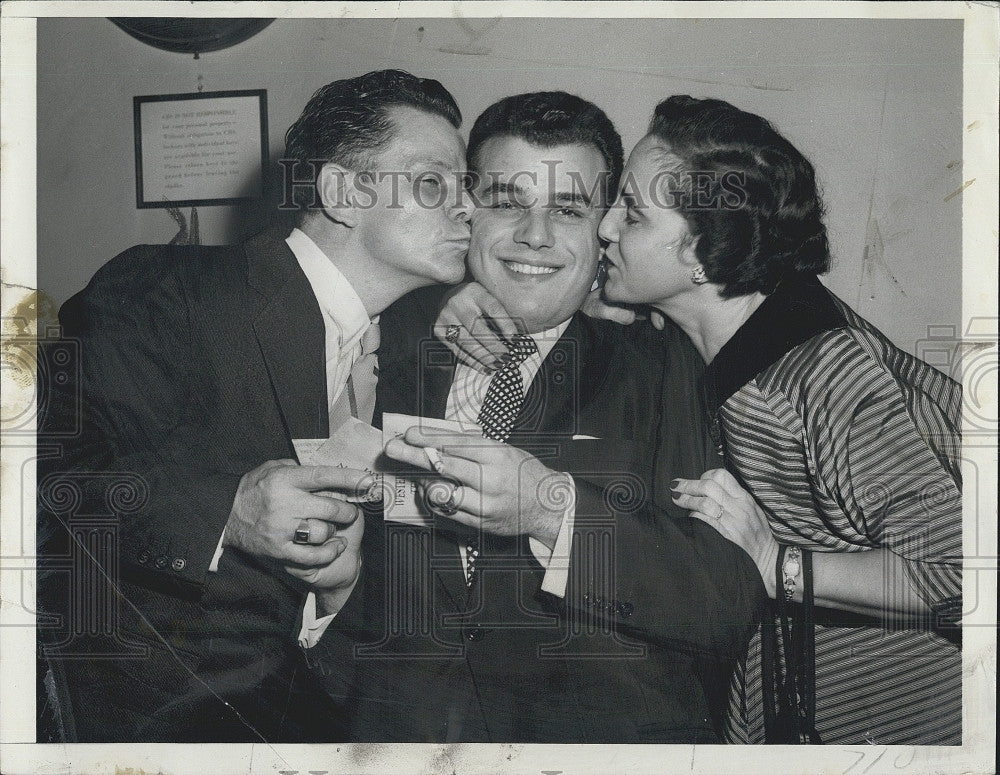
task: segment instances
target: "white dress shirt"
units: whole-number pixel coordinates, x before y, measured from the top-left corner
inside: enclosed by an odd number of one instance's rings
[[[375,320],[370,320],[362,301],[347,279],[310,237],[295,228],[286,240],[308,280],[319,305],[325,329],[325,362],[329,416],[333,417],[333,408],[344,389],[354,364],[361,355],[361,341],[364,334]],[[300,642],[312,646],[317,642],[337,612],[316,620],[316,601],[314,592],[308,592],[305,602],[302,625],[298,638]],[[344,594],[344,601],[349,597],[349,591]]]
[[[286,240],[306,277],[319,305],[325,328],[325,358],[328,400],[328,408],[332,408],[343,390],[355,362],[361,353],[361,338],[373,321],[369,317],[363,303],[349,282],[335,265],[307,235],[295,228]]]

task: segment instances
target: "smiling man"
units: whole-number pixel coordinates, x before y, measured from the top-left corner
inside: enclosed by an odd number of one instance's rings
[[[455,420],[471,431],[444,435],[412,429],[385,449],[391,457],[430,469],[427,447],[439,448],[438,479],[425,489],[432,512],[428,528],[368,520],[361,579],[344,606],[336,584],[317,590],[321,610],[338,612],[323,637],[309,639],[307,652],[329,693],[353,698],[352,741],[491,742],[714,742],[721,705],[709,685],[735,655],[744,641],[757,587],[753,567],[712,531],[653,512],[647,502],[653,468],[677,477],[715,461],[698,418],[692,375],[699,365],[691,346],[664,347],[651,327],[628,328],[586,317],[577,311],[595,279],[600,250],[597,228],[622,169],[621,139],[602,110],[563,91],[510,96],[485,110],[470,133],[468,157],[475,203],[468,264],[471,275],[497,298],[518,322],[522,334],[511,338],[511,357],[489,374],[460,363],[430,334],[445,288],[412,293],[384,313],[379,410]],[[674,397],[676,447],[658,445],[660,402],[665,393]],[[633,623],[660,634],[643,642],[631,637]],[[731,568],[720,580],[710,571],[717,566]],[[666,371],[663,352],[676,359]],[[353,658],[353,677],[344,669]]]
[[[522,137],[497,135],[480,142],[477,136],[471,137],[478,180],[473,194],[479,206],[474,213],[475,227],[467,263],[473,278],[508,304],[507,311],[518,322],[525,333],[534,334],[567,324],[580,307],[595,278],[601,244],[592,223],[605,212],[611,165],[595,143],[563,143],[542,149]]]

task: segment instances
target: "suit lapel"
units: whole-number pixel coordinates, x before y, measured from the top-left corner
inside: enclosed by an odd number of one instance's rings
[[[441,419],[445,418],[448,398],[455,376],[456,360],[449,350],[437,339],[426,339],[421,342],[418,364],[423,378],[419,380],[418,415]],[[433,527],[433,567],[444,589],[450,598],[456,611],[463,612],[467,609],[469,589],[466,583],[461,555],[458,547],[459,539],[454,531],[454,523],[449,520],[438,518]]]
[[[564,434],[575,434],[580,407],[588,400],[592,369],[586,366],[592,361],[593,344],[577,314],[571,320],[568,327],[544,360],[526,395],[524,407],[514,424],[513,434],[537,433]]]
[[[444,344],[435,339],[422,341],[418,367],[423,375],[423,379],[419,381],[418,414],[428,417],[442,419],[446,416],[448,396],[455,377],[456,361],[454,357]]]
[[[383,412],[400,413],[442,419],[446,413],[447,400],[455,369],[455,358],[445,346],[431,335],[431,324],[423,320],[420,309],[414,309],[414,304],[401,302],[399,306],[392,306],[381,315],[382,345],[379,350],[379,377],[375,416],[378,423]]]
[[[462,559],[458,545],[460,540],[454,531],[453,523],[443,518],[437,518],[432,528],[433,533],[431,565],[456,611],[463,612],[467,610],[470,590],[466,583]]]
[[[325,361],[325,331],[319,306],[312,290],[294,255],[285,242],[268,233],[254,238],[246,244],[249,283],[265,298],[264,306],[254,320],[253,326],[276,400],[290,438],[322,438],[328,434],[328,415]]]

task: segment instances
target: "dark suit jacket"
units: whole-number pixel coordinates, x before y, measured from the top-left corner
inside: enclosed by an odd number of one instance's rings
[[[311,288],[280,234],[264,234],[234,247],[139,246],[110,261],[59,313],[65,337],[59,345],[77,359],[67,381],[48,380],[38,444],[52,454],[39,466],[40,534],[44,546],[39,633],[70,705],[62,710],[71,740],[143,740],[294,741],[337,737],[335,713],[300,680],[305,671],[292,634],[303,593],[282,570],[227,548],[217,573],[208,572],[241,476],[267,459],[295,458],[291,438],[327,435],[323,321]]]
[[[466,587],[453,523],[440,518],[430,530],[368,520],[363,580],[309,659],[333,696],[353,698],[351,739],[362,741],[709,742],[716,740],[732,660],[744,646],[761,589],[756,570],[745,555],[700,522],[655,507],[656,477],[695,476],[718,464],[701,423],[696,386],[701,361],[678,331],[668,331],[666,341],[650,327],[626,328],[577,315],[544,362],[528,392],[510,442],[540,455],[551,468],[573,473],[578,494],[569,585],[565,600],[540,591],[543,572],[524,539],[484,539],[478,580],[470,592]],[[441,290],[428,288],[403,299],[383,315],[378,410],[443,417],[454,370],[454,359],[429,333]],[[573,441],[576,433],[599,437],[597,441]],[[353,653],[355,673],[343,670]]]

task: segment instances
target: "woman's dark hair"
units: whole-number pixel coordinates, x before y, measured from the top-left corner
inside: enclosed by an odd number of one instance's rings
[[[624,163],[624,154],[621,138],[608,116],[594,104],[580,97],[561,91],[519,94],[504,98],[486,108],[476,120],[470,133],[467,155],[469,169],[478,172],[489,172],[479,169],[477,154],[487,140],[500,136],[515,137],[541,147],[571,144],[592,144],[600,153],[609,172],[605,181],[585,182],[585,185],[604,183],[607,202],[611,202],[617,190]]]
[[[398,128],[388,115],[388,108],[395,106],[409,106],[444,118],[458,129],[463,119],[454,98],[438,80],[417,77],[401,70],[379,70],[349,79],[334,81],[315,92],[296,121],[285,133],[285,158],[293,163],[292,167],[311,166],[311,174],[314,185],[323,163],[331,161],[358,172],[373,172],[379,155],[388,146]],[[315,191],[305,186],[296,186],[295,202],[301,209],[319,201]],[[305,176],[301,170],[294,173],[287,167],[284,174],[294,174],[297,183]]]
[[[769,295],[784,277],[797,273],[821,274],[829,269],[830,259],[822,206],[812,164],[766,120],[720,100],[673,96],[658,104],[648,130],[667,146],[671,203],[686,219],[692,235],[698,237],[696,252],[709,280],[722,286],[721,296],[732,297],[758,292]]]

